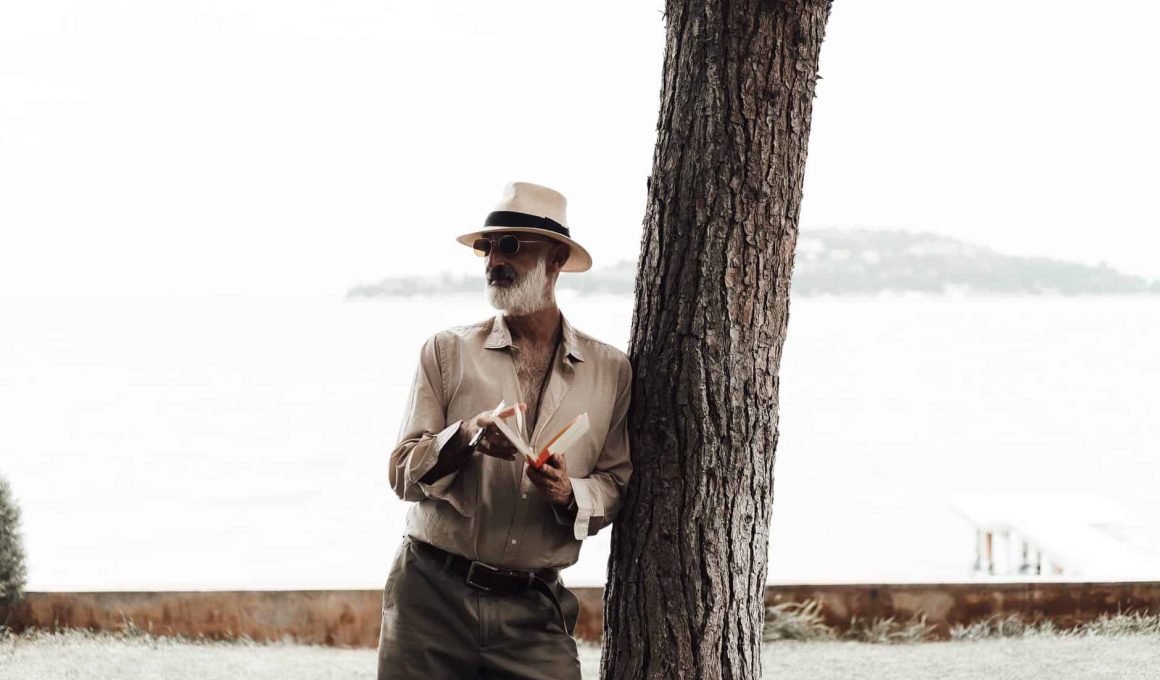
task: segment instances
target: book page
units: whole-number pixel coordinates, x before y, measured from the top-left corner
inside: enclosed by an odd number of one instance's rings
[[[496,418],[494,421],[495,425],[516,448],[519,452],[529,457],[535,457],[530,445],[524,441],[521,435],[512,429],[512,427],[501,418]],[[520,413],[517,409],[517,414]]]
[[[527,462],[538,469],[542,466],[549,456],[558,453],[563,453],[580,439],[589,430],[589,421],[587,411],[571,421],[554,436],[537,456]]]

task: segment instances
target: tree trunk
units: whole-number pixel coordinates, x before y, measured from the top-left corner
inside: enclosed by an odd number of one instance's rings
[[[610,576],[606,596],[602,673],[605,678],[758,678],[778,423],[778,371],[788,318],[789,291],[820,48],[831,0],[767,1],[667,0],[667,37],[657,141],[650,180],[629,352],[634,371],[629,431],[635,471],[613,530]]]

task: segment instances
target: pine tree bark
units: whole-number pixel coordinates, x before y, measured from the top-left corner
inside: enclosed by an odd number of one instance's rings
[[[645,216],[629,352],[635,373],[629,431],[635,472],[613,529],[609,582],[606,592],[602,674],[605,678],[758,678],[778,424],[778,372],[788,319],[789,292],[819,55],[832,0],[667,0],[665,53],[658,132]]]

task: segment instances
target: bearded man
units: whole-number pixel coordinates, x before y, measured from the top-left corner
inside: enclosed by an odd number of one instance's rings
[[[631,472],[626,426],[632,371],[625,353],[574,328],[557,307],[554,291],[559,272],[584,272],[592,267],[589,253],[572,239],[565,218],[566,199],[558,192],[529,182],[509,183],[501,202],[486,218],[483,229],[456,238],[486,259],[486,298],[500,313],[482,322],[438,331],[424,342],[398,442],[390,457],[389,483],[401,500],[414,502],[408,513],[405,535],[384,587],[378,665],[378,678],[580,678],[580,669],[573,631],[579,611],[578,599],[561,582],[559,570],[576,562],[582,541],[613,521]],[[534,453],[542,451],[558,431],[586,412],[590,429],[564,452],[551,454],[539,469],[531,463],[494,424],[501,418],[527,442]],[[496,413],[501,400],[513,406]]]

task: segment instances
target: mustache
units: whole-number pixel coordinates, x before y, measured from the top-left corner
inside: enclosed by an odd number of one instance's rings
[[[517,277],[515,272],[509,265],[499,265],[487,271],[487,280],[489,283],[502,282],[511,282],[515,281]]]

